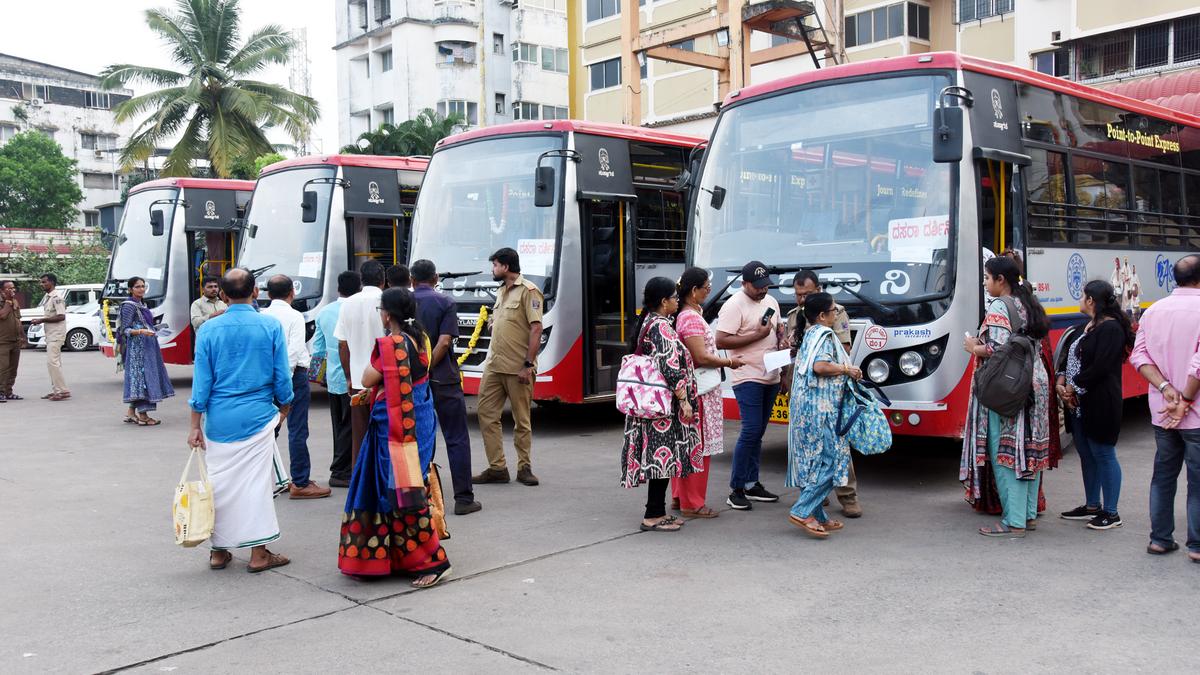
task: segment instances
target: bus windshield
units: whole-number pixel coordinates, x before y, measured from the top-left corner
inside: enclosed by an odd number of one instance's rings
[[[918,75],[831,84],[774,96],[730,108],[722,114],[705,162],[697,204],[693,261],[698,267],[734,269],[755,258],[771,265],[798,265],[829,268],[818,272],[823,279],[862,280],[850,289],[885,302],[948,291],[947,267],[951,248],[950,165],[933,163],[931,119],[938,92],[951,82],[945,75]],[[715,209],[712,192],[723,193],[724,201]],[[841,295],[838,300],[854,305],[856,299]]]
[[[297,299],[319,296],[322,292],[326,240],[333,184],[336,166],[279,170],[260,178],[256,186],[247,216],[247,233],[244,239],[239,266],[255,269],[275,264],[259,281],[264,283],[271,274],[289,275],[295,285]],[[316,222],[303,223],[302,202],[305,190],[317,194]],[[313,179],[323,179],[321,183],[310,183]]]
[[[509,247],[519,251],[522,274],[539,285],[553,272],[557,249],[557,207],[536,207],[534,203],[534,174],[539,156],[546,151],[563,148],[564,140],[560,135],[538,135],[491,139],[451,146],[436,153],[431,161],[420,192],[412,229],[411,260],[426,259],[433,261],[440,271],[448,273],[480,273],[476,280],[492,280],[489,256],[499,248]],[[550,164],[557,167],[561,179],[562,160],[551,160]],[[555,188],[557,205],[561,182]]]
[[[146,281],[147,288],[146,297],[153,298],[164,295],[166,287],[166,273],[173,221],[175,212],[175,202],[167,202],[153,205],[153,209],[163,211],[164,230],[161,236],[153,236],[150,219],[151,204],[160,200],[176,200],[179,195],[179,188],[162,188],[138,191],[129,195],[125,206],[119,235],[114,246],[109,276],[110,280],[124,281],[133,276],[142,276]]]

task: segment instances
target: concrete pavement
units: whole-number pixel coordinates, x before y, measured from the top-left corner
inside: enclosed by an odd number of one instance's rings
[[[646,492],[619,488],[620,417],[607,407],[535,409],[534,468],[543,485],[479,486],[482,513],[449,518],[452,578],[433,590],[415,592],[401,579],[362,582],[338,574],[335,557],[343,489],[326,501],[276,501],[283,537],[273,548],[292,557],[292,565],[260,575],[245,574],[245,553],[223,572],[208,571],[205,548],[186,550],[172,545],[169,499],[184,462],[190,368],[170,367],[178,395],[161,406],[161,427],[122,425],[121,382],[111,363],[95,352],[63,354],[73,399],[59,404],[36,400],[48,387],[43,352],[24,352],[17,390],[28,400],[0,405],[0,672],[200,672],[225,671],[310,672],[372,668],[466,672],[541,670],[628,672],[814,671],[1061,672],[1192,671],[1200,620],[1200,569],[1182,554],[1147,556],[1147,491],[1154,446],[1142,400],[1129,404],[1119,453],[1124,471],[1121,529],[1098,533],[1054,516],[1083,501],[1075,456],[1047,476],[1048,517],[1024,541],[989,540],[974,533],[989,520],[969,511],[957,482],[957,447],[942,442],[908,442],[884,456],[856,459],[865,514],[825,542],[805,538],[785,517],[796,491],[782,490],[786,443],[782,428],[771,429],[764,458],[764,483],[785,497],[747,513],[730,513],[723,504],[731,454],[714,459],[709,502],[722,517],[689,523],[679,534],[640,533],[637,527]],[[311,416],[314,479],[327,479],[330,435],[325,397],[317,394]],[[472,418],[475,469],[484,466],[482,447]],[[1185,538],[1180,490],[1176,539]],[[738,426],[725,429],[730,450]]]

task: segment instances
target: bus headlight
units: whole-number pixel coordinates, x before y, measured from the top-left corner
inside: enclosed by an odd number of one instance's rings
[[[867,375],[874,383],[881,384],[887,380],[890,374],[890,368],[886,361],[880,358],[876,358],[869,362],[866,369]]]
[[[924,366],[924,359],[920,354],[914,351],[905,351],[900,356],[898,360],[898,367],[903,374],[909,377],[913,377],[919,374],[922,370]]]

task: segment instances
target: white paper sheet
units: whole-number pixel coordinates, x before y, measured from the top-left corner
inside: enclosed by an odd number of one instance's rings
[[[791,358],[790,350],[784,349],[785,350],[771,351],[764,353],[764,369],[769,372],[778,370],[789,365]]]

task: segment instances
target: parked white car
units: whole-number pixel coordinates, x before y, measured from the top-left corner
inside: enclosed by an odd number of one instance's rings
[[[93,304],[99,305],[104,284],[77,284],[75,285],[59,285],[56,290],[63,295],[68,311],[77,308]],[[21,322],[28,330],[31,320],[43,317],[43,312],[41,308],[35,307],[21,309]]]
[[[97,347],[104,330],[102,322],[100,305],[94,302],[83,305],[68,308],[66,320],[67,331],[64,349],[70,351],[81,351]],[[31,347],[42,349],[46,348],[45,335],[45,324],[39,324],[28,329],[27,337]]]

